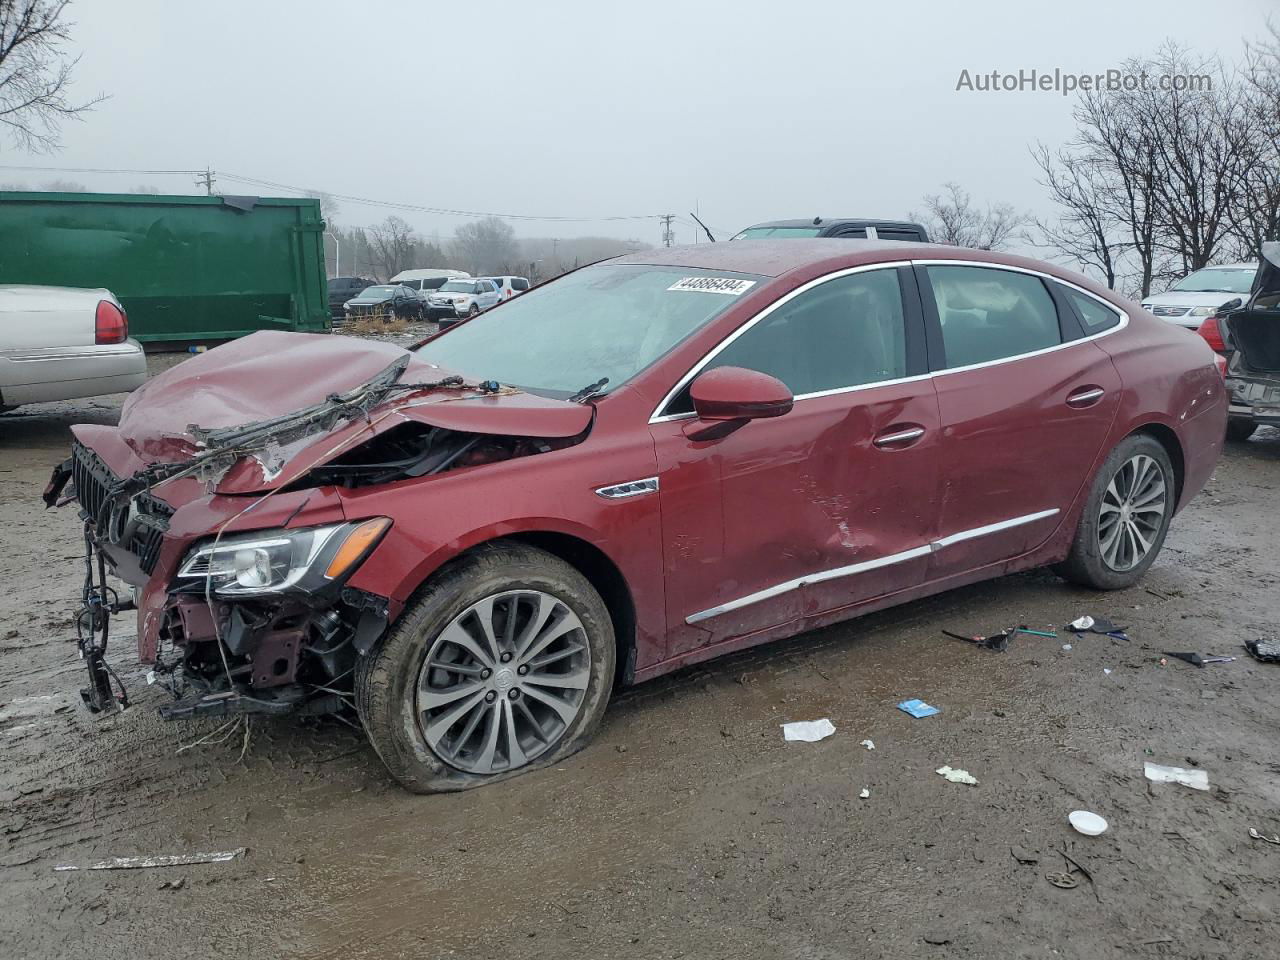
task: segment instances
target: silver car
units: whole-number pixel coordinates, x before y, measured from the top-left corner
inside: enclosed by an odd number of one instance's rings
[[[1251,284],[1258,270],[1258,262],[1248,262],[1206,267],[1188,274],[1163,293],[1149,296],[1142,301],[1142,307],[1163,320],[1195,330],[1223,304],[1237,298],[1247,299]]]
[[[25,285],[0,285],[0,412],[27,403],[54,401],[131,391],[147,380],[146,359],[140,343],[129,338],[126,312],[109,290]]]

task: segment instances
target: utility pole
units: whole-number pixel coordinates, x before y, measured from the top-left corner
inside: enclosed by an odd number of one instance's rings
[[[206,189],[207,195],[212,196],[212,188],[215,182],[215,177],[210,169],[207,166],[205,172],[196,178],[196,185],[203,185]]]
[[[668,247],[672,246],[674,242],[674,236],[671,228],[671,224],[674,217],[674,214],[666,214],[661,217],[663,224],[663,233],[662,237],[664,245]]]

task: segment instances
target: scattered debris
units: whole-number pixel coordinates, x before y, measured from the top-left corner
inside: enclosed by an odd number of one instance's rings
[[[1076,831],[1087,836],[1099,836],[1108,829],[1108,822],[1102,817],[1089,811],[1077,810],[1069,814],[1069,822]]]
[[[940,712],[940,708],[932,706],[919,699],[910,699],[902,702],[897,705],[899,709],[915,718],[922,718],[931,716]]]
[[[980,648],[990,650],[994,652],[1007,652],[1010,636],[1010,631],[1006,630],[991,636],[968,636],[942,629],[941,633],[945,636],[974,644]]]
[[[1108,675],[1109,676],[1112,672],[1113,671],[1109,668],[1103,668],[1104,675]]]
[[[53,867],[55,871],[103,870],[165,867],[227,862],[243,855],[247,852],[247,848],[241,847],[230,851],[218,852],[154,856],[118,857],[95,862],[84,866],[73,864],[60,864]]]
[[[870,795],[869,789],[863,788],[860,793],[859,796],[860,799],[869,799]]]
[[[1148,761],[1144,763],[1144,772],[1147,779],[1156,782],[1175,783],[1199,790],[1206,791],[1210,789],[1207,772],[1203,770],[1190,770],[1179,767],[1159,765]]]
[[[1280,663],[1280,638],[1272,637],[1263,637],[1258,639],[1245,641],[1244,647],[1254,658],[1262,662]]]
[[[1189,663],[1202,669],[1206,664],[1215,663],[1224,663],[1236,661],[1237,657],[1213,656],[1203,656],[1195,652],[1182,652],[1164,651],[1165,657],[1172,657]]]
[[[162,882],[157,888],[159,890],[168,890],[177,891],[183,889],[187,878],[183,877],[177,879]]]
[[[1067,854],[1065,848],[1060,852],[1064,859],[1068,864],[1071,869],[1068,871],[1068,875],[1077,872],[1083,875],[1088,881],[1098,903],[1102,902],[1101,898],[1098,892],[1096,882],[1090,871]]]
[[[1073,889],[1079,885],[1073,874],[1069,872],[1053,873],[1046,874],[1046,878],[1050,883],[1056,887],[1064,889]]]
[[[1062,646],[1062,650],[1068,652],[1072,650],[1073,648],[1072,644],[1067,643]]]
[[[860,742],[860,745],[864,746],[868,750],[874,750],[875,746],[874,742],[870,739],[865,739]]]
[[[951,938],[949,934],[938,932],[930,932],[923,935],[923,938],[926,943],[933,945],[945,945],[951,943]]]
[[[949,765],[945,765],[934,771],[950,782],[968,785],[978,785],[978,780],[965,770],[950,767]]]
[[[1035,865],[1039,863],[1039,858],[1037,854],[1022,847],[1010,847],[1011,856],[1020,864],[1027,865]]]
[[[835,732],[835,727],[829,719],[824,718],[816,721],[801,721],[781,724],[785,741],[816,742],[824,739]]]
[[[1126,641],[1130,640],[1126,632],[1127,628],[1119,626],[1105,618],[1086,615],[1081,617],[1067,625],[1066,629],[1079,634],[1090,632]]]
[[[1269,844],[1280,845],[1280,835],[1269,837],[1259,832],[1254,828],[1250,827],[1249,834],[1252,839],[1261,840]]]

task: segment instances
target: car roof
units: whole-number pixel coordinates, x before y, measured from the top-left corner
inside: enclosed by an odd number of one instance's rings
[[[640,264],[743,273],[775,278],[798,270],[815,275],[863,265],[908,261],[968,261],[1020,268],[1055,277],[1093,292],[1105,299],[1114,300],[1118,295],[1078,272],[1043,261],[1007,253],[941,244],[930,244],[912,241],[868,240],[852,238],[799,238],[795,239],[757,239],[657,248],[608,260],[609,264]]]
[[[770,228],[815,228],[824,229],[836,225],[848,225],[862,227],[870,226],[875,227],[917,229],[923,229],[920,224],[908,221],[856,218],[832,217],[834,218],[822,218],[816,223],[811,219],[794,219],[769,221],[753,224],[745,229]]]
[[[963,248],[903,241],[825,238],[771,239],[766,238],[681,246],[661,247],[616,258],[609,263],[662,265],[727,271],[777,277],[794,270],[834,260],[848,261],[849,266],[873,262],[942,256],[954,258]],[[988,255],[989,251],[968,251],[974,254]]]

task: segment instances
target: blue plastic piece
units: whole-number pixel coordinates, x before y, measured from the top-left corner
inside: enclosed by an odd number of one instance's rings
[[[939,708],[932,706],[919,699],[909,699],[898,704],[898,708],[915,718],[922,718],[934,715],[940,712]]]

